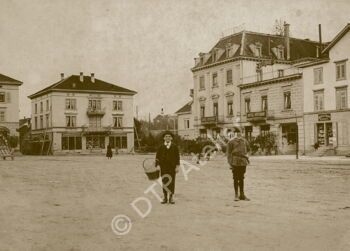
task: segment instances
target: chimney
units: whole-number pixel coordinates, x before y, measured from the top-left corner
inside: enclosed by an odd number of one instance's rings
[[[285,45],[287,57],[285,58],[288,60],[290,60],[290,39],[289,35],[290,36],[289,32],[290,32],[289,30],[290,24],[289,24],[285,22],[284,23],[284,29]]]
[[[60,76],[61,76],[61,80],[64,80],[64,73],[61,73]]]
[[[319,24],[318,28],[319,26],[319,51],[318,56],[320,57],[321,56],[321,52],[323,48],[322,45],[322,35],[321,24]]]
[[[84,77],[83,72],[80,72],[80,82],[83,82],[84,81]]]
[[[96,74],[92,73],[91,74],[91,82],[94,83],[95,83],[95,76],[94,75]]]

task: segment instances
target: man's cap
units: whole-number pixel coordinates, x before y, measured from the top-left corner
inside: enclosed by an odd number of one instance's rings
[[[166,135],[170,135],[173,139],[174,138],[174,134],[172,132],[168,131],[164,131],[162,135],[162,137],[163,139]]]

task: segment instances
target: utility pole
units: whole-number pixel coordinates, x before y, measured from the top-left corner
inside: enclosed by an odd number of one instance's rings
[[[149,112],[149,125],[148,123],[149,136],[151,133],[151,115]]]
[[[296,154],[295,152],[296,156],[296,159],[299,159],[298,152],[298,145],[299,141],[298,140],[299,136],[298,127],[297,114],[295,110],[296,125]]]

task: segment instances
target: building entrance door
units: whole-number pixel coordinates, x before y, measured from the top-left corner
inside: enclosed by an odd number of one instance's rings
[[[317,123],[317,140],[319,144],[324,146],[333,145],[333,130],[331,121],[326,123]]]

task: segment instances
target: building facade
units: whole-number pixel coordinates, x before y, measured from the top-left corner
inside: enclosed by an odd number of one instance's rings
[[[85,76],[81,72],[80,75],[75,75],[65,78],[62,73],[60,81],[34,94],[30,95],[32,112],[31,120],[32,126],[32,142],[33,146],[39,154],[66,152],[80,152],[103,151],[109,143],[113,148],[117,148],[122,151],[131,151],[134,146],[133,96],[137,93],[136,92],[95,78],[94,73],[89,76]]]
[[[302,150],[304,136],[303,129],[303,104],[301,99],[303,89],[301,79],[302,75],[297,69],[285,71],[283,76],[256,82],[241,85],[241,124],[244,129],[245,137],[249,140],[253,137],[271,132],[276,136],[277,150],[279,154],[294,154],[298,143],[298,149]]]
[[[196,135],[194,125],[194,117],[192,109],[193,107],[193,101],[190,101],[182,107],[177,111],[174,113],[177,115],[178,125],[178,134],[181,138],[189,140],[193,140],[196,139]]]
[[[194,81],[194,98],[193,102],[194,120],[194,125],[196,136],[206,137],[209,133],[214,139],[219,134],[226,136],[231,132],[234,125],[239,124],[244,127],[247,138],[270,131],[276,133],[278,137],[278,145],[280,152],[287,153],[295,150],[298,137],[299,145],[303,143],[302,100],[303,90],[301,82],[302,74],[293,64],[300,61],[307,62],[314,60],[320,55],[319,42],[302,39],[293,38],[289,36],[289,24],[284,24],[284,35],[274,35],[243,31],[221,39],[209,53],[200,53],[199,57],[195,59],[195,66],[192,70]]]
[[[0,134],[6,136],[13,135],[18,136],[17,130],[19,127],[19,88],[22,84],[22,82],[1,74],[0,75]]]
[[[305,146],[306,153],[315,151],[315,147],[319,146],[321,151],[330,154],[338,154],[342,155],[350,152],[350,111],[349,102],[350,96],[349,92],[350,70],[350,51],[349,47],[350,41],[350,23],[323,49],[324,58],[313,62],[302,65],[303,70],[304,102]]]

